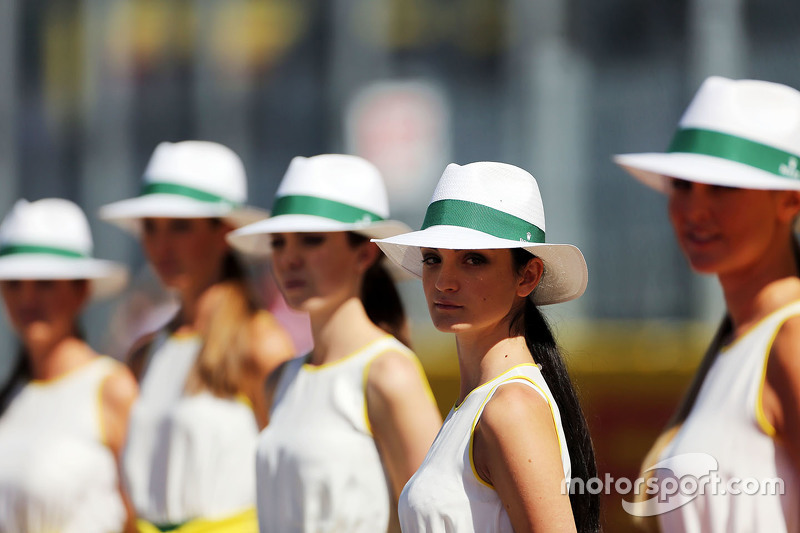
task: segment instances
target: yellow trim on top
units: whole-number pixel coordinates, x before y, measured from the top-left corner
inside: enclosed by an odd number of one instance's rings
[[[784,305],[766,315],[753,325],[747,328],[747,330],[735,338],[731,343],[720,348],[720,353],[723,353],[733,348],[740,340],[744,338],[760,326],[767,320],[789,307],[800,304],[800,300],[795,300]],[[789,315],[787,319],[792,316],[797,316],[795,315]],[[785,320],[780,323],[783,324]]]
[[[764,433],[772,438],[776,438],[777,432],[776,428],[769,422],[763,407],[763,393],[766,381],[767,368],[772,347],[779,332],[785,322],[794,317],[800,316],[800,312],[797,314],[785,316],[776,326],[767,344],[759,385],[756,398],[755,412],[756,422]]]
[[[83,363],[65,372],[58,376],[48,379],[30,379],[28,384],[37,386],[38,387],[45,387],[54,385],[74,375],[96,363],[99,360],[106,356],[98,355]]]
[[[368,434],[373,435],[371,425],[369,418],[367,401],[366,397],[369,371],[373,362],[380,356],[390,351],[396,351],[410,359],[415,365],[423,380],[427,395],[434,405],[437,405],[436,400],[429,383],[421,363],[415,353],[399,341],[396,346],[387,347],[387,349],[380,352],[376,353],[374,357],[367,362],[364,369],[362,379],[362,388],[364,396],[364,419]]]
[[[249,397],[243,393],[239,392],[234,396],[234,400],[239,403],[243,404],[249,408],[251,410],[253,410],[253,405]]]
[[[258,533],[258,523],[256,509],[253,507],[222,519],[210,519],[200,518],[189,521],[178,526],[166,529],[172,533]],[[162,529],[152,523],[139,519],[137,522],[137,529],[139,533],[161,533]]]
[[[97,390],[96,395],[97,420],[100,442],[107,447],[109,444],[107,431],[104,419],[104,413],[103,390],[106,382],[112,376],[112,372],[110,372],[105,376],[103,377]]]
[[[388,338],[394,338],[391,334],[386,334],[368,343],[362,347],[347,355],[337,360],[317,365],[312,364],[308,362],[303,363],[302,368],[308,371],[317,372],[340,364],[353,358],[367,350],[377,343],[384,341]]]
[[[168,339],[179,341],[185,341],[197,339],[201,339],[201,335],[195,331],[184,331],[182,332],[170,332],[168,335]]]
[[[543,388],[529,377],[520,375],[515,375],[501,381],[494,386],[487,395],[478,410],[471,426],[470,436],[468,450],[471,469],[475,478],[482,484],[495,491],[494,486],[482,479],[475,468],[473,453],[474,445],[474,437],[475,429],[486,404],[494,395],[497,389],[501,386],[517,380],[523,380],[528,382],[536,389],[537,389],[549,407],[559,447],[560,454],[563,454],[565,450],[565,444],[562,440],[558,430],[558,425],[551,400]],[[508,371],[504,372],[501,376],[520,366],[537,366],[537,365],[524,364],[517,365]]]
[[[463,400],[454,404],[453,409],[454,411],[458,411],[459,409],[474,392],[483,386],[492,381],[496,380],[514,370],[521,367],[532,366],[539,366],[534,363],[522,363],[512,367],[493,378],[484,383],[480,384],[467,394]]]

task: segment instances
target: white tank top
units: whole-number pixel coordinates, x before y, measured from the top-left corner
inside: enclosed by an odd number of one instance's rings
[[[365,394],[366,380],[371,362],[386,351],[396,351],[415,357],[408,349],[393,337],[387,336],[371,343],[355,353],[333,363],[317,366],[307,365],[305,357],[292,360],[285,365],[275,392],[270,422],[259,438],[257,456],[257,502],[260,531],[281,533],[310,532],[376,533],[387,530],[390,511],[390,488],[368,421]]]
[[[800,301],[788,305],[770,314],[732,344],[722,349],[707,375],[691,412],[675,437],[662,453],[661,460],[687,453],[699,452],[711,455],[718,463],[717,475],[725,486],[736,483],[732,488],[742,494],[716,494],[709,488],[685,505],[658,516],[663,532],[764,532],[775,533],[800,531],[800,495],[797,476],[791,465],[786,448],[773,438],[775,431],[766,419],[761,404],[761,393],[765,377],[767,359],[774,339],[781,325],[790,317],[800,315]],[[753,491],[754,484],[739,484],[734,478],[756,480],[761,483],[769,479],[783,478],[785,492],[783,496],[758,494],[748,495],[743,490]]]
[[[539,393],[550,406],[559,442],[565,479],[568,483],[571,477],[571,466],[558,407],[536,364],[521,364],[471,391],[461,404],[452,408],[421,466],[404,488],[399,501],[399,516],[403,533],[439,533],[486,532],[513,533],[509,517],[495,489],[480,479],[474,469],[471,452],[473,433],[485,406],[500,386],[510,383],[521,383],[529,386]]]
[[[104,380],[113,372],[116,362],[107,357],[100,357],[54,380],[29,382],[15,396],[0,420],[0,532],[53,533],[104,533],[121,531],[126,517],[118,486],[117,465],[112,451],[105,445],[102,423],[101,391]]]
[[[140,387],[140,396],[132,410],[128,436],[123,457],[124,475],[130,495],[139,518],[160,526],[181,524],[194,519],[221,519],[255,506],[255,473],[253,467],[258,426],[250,406],[242,400],[220,398],[206,392],[187,396],[184,392],[186,380],[201,348],[200,337],[189,335],[170,336],[163,332],[156,339]]]

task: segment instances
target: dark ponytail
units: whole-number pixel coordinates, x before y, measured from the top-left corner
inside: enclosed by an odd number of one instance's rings
[[[366,272],[362,284],[361,299],[368,316],[372,322],[405,344],[410,347],[410,341],[408,337],[406,317],[400,296],[392,279],[383,263],[384,257],[382,253]],[[348,241],[351,246],[355,247],[367,242],[369,238],[356,233],[348,232]]]
[[[10,375],[0,391],[0,416],[2,416],[10,403],[19,386],[30,380],[31,374],[29,359],[25,351],[21,346],[17,351],[16,363]]]
[[[520,322],[523,321],[525,341],[534,361],[541,366],[541,372],[551,392],[559,410],[571,463],[571,478],[580,479],[585,483],[598,475],[590,433],[577,395],[554,337],[544,317],[536,306],[530,299],[526,297],[524,311],[512,321],[512,335],[521,332]],[[585,491],[581,494],[570,491],[570,500],[573,516],[579,533],[600,531],[600,511],[599,496]],[[524,267],[532,257],[530,253],[523,249],[512,249],[512,256],[517,269]]]

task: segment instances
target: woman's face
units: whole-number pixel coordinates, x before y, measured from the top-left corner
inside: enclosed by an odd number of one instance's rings
[[[362,276],[376,255],[368,250],[369,243],[354,246],[350,244],[347,232],[322,232],[318,233],[276,233],[271,235],[271,240],[274,274],[278,285],[288,304],[294,309],[312,312],[319,309],[337,306],[350,297],[358,296]]]
[[[772,191],[735,188],[704,184],[674,179],[669,199],[669,217],[680,246],[694,270],[703,273],[722,275],[729,273],[744,272],[765,260],[769,255],[769,251],[788,246],[792,221],[797,212],[797,193],[786,191]]]
[[[145,218],[143,222],[142,241],[144,250],[148,260],[164,285],[181,293],[201,291],[219,280],[222,272],[223,261],[229,249],[224,236],[230,231],[230,227],[221,222],[205,218]]]
[[[88,282],[81,280],[5,280],[0,283],[0,289],[10,321],[14,329],[25,344],[37,343],[54,341],[75,333],[74,328],[78,317],[87,300],[89,292]]]
[[[444,332],[460,333],[469,332],[478,333],[496,330],[503,334],[508,334],[512,311],[518,307],[539,282],[543,271],[541,259],[534,259],[520,272],[515,266],[509,249],[486,250],[457,250],[422,248],[423,268],[422,272],[423,286],[430,314],[435,327]]]

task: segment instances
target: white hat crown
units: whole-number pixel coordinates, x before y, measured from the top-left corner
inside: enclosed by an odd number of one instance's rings
[[[57,255],[87,257],[91,255],[93,244],[88,221],[80,208],[68,200],[56,198],[50,198],[32,202],[18,200],[0,227],[0,256],[15,251],[25,250],[47,252]]]
[[[787,189],[800,189],[800,92],[788,86],[760,80],[733,80],[713,75],[705,80],[682,116],[678,128],[666,153],[621,154],[614,157],[615,161],[642,182],[662,192],[668,192],[668,178],[677,178],[704,183],[743,188],[782,190]]]
[[[266,211],[244,205],[247,199],[247,184],[244,166],[238,155],[228,147],[214,142],[189,140],[174,143],[164,142],[157,146],[144,172],[141,193],[136,197],[118,201],[102,206],[99,212],[100,217],[134,234],[141,233],[141,219],[151,217],[178,218],[221,218],[233,227],[240,227],[267,217]]]
[[[226,201],[233,204],[243,204],[247,198],[247,186],[244,166],[238,155],[228,147],[214,142],[190,140],[175,143],[162,142],[156,148],[144,173],[144,194],[160,193],[186,195],[196,199],[208,201]]]
[[[453,163],[447,166],[435,189],[423,223],[422,229],[435,225],[452,225],[472,228],[501,238],[534,242],[544,242],[545,222],[543,203],[537,182],[531,174],[521,168],[508,164],[492,162],[476,162],[463,166]]]
[[[271,253],[270,234],[285,232],[329,232],[346,231],[358,233],[371,238],[382,238],[411,230],[405,223],[390,219],[388,195],[380,172],[372,163],[358,156],[343,154],[322,154],[309,157],[298,156],[293,158],[278,188],[272,208],[271,217],[238,229],[228,234],[227,239],[240,252],[258,255]]]
[[[717,76],[712,76],[705,80],[684,113],[679,124],[679,130],[696,129],[721,133],[745,139],[800,156],[800,92],[790,87],[775,83],[757,80],[732,80]]]
[[[387,219],[389,215],[389,207],[386,189],[379,171],[372,163],[358,156],[342,154],[323,154],[311,157],[298,156],[293,158],[277,191],[272,215],[311,215],[332,218],[340,222],[356,222],[360,220],[375,221]]]
[[[90,280],[92,298],[108,297],[123,289],[127,280],[127,269],[122,265],[92,257],[93,242],[88,222],[81,208],[67,199],[49,198],[32,202],[18,200],[0,225],[0,280],[38,279],[42,280],[65,279]]]

